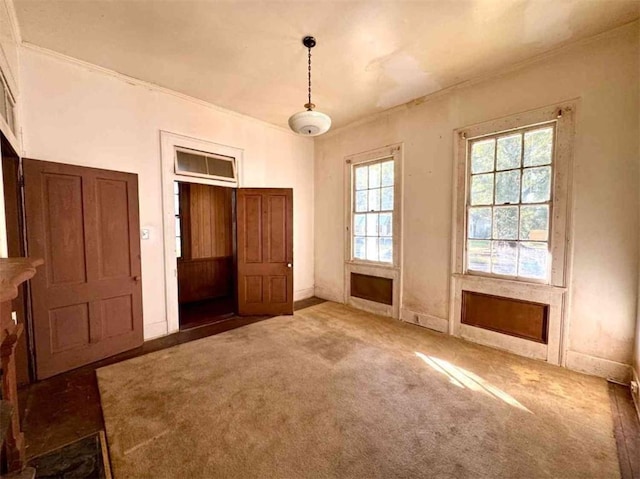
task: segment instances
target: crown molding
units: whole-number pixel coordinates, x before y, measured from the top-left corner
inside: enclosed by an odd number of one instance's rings
[[[211,109],[220,113],[267,127],[297,138],[302,138],[287,128],[277,125],[231,110],[216,105],[206,101],[150,82],[126,75],[116,71],[45,48],[23,40],[22,47],[26,49],[57,60],[66,63],[71,64],[89,71],[111,77],[134,86],[139,86],[152,91],[168,95]],[[311,141],[311,138],[304,138]]]

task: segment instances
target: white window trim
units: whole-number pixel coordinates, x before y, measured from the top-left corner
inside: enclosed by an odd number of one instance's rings
[[[345,303],[357,308],[378,314],[398,319],[400,315],[401,289],[402,277],[401,273],[402,255],[402,222],[403,212],[402,208],[403,186],[403,143],[398,143],[373,150],[345,157],[344,191],[345,195]],[[353,186],[353,167],[359,164],[377,161],[392,157],[394,161],[394,186],[393,263],[387,263],[352,259]],[[351,272],[393,279],[393,292],[392,305],[386,305],[363,299],[352,297],[350,289],[350,276]]]
[[[476,342],[507,350],[520,355],[548,361],[553,364],[563,364],[567,345],[564,339],[568,324],[568,313],[572,244],[571,223],[572,173],[575,111],[578,105],[578,101],[571,101],[456,130],[454,134],[454,198],[452,242],[452,277],[451,281],[449,333]],[[469,176],[467,147],[468,140],[555,121],[556,129],[552,187],[552,197],[553,205],[549,240],[551,261],[549,281],[543,283],[533,280],[503,278],[499,276],[465,272],[466,224],[466,207]],[[462,291],[469,291],[549,304],[548,344],[540,344],[507,335],[462,324],[461,319]]]
[[[468,241],[468,219],[469,209],[473,207],[481,208],[485,207],[516,206],[521,207],[523,206],[548,205],[550,213],[549,220],[549,232],[548,239],[544,242],[548,245],[552,244],[551,233],[553,230],[553,214],[555,210],[554,181],[554,175],[556,167],[555,157],[556,139],[556,120],[553,121],[520,128],[506,132],[495,132],[471,138],[465,135],[466,152],[467,161],[466,165],[467,171],[467,176],[465,186],[465,203],[466,201],[465,222],[464,260],[463,270],[464,274],[494,278],[498,278],[530,283],[551,284],[550,274],[551,264],[547,265],[547,277],[543,279],[535,278],[529,278],[521,276],[469,270],[467,261]],[[550,126],[553,127],[553,132],[552,148],[553,150],[552,161],[550,165],[539,165],[542,166],[550,166],[552,172],[550,197],[548,201],[536,203],[524,203],[520,201],[517,203],[501,205],[493,202],[489,205],[482,205],[472,206],[470,202],[470,186],[473,175],[469,166],[468,158],[470,158],[471,142],[488,138],[492,138],[496,139],[510,132],[518,132],[524,134],[529,131]],[[525,168],[522,164],[519,169],[520,173],[523,174]],[[520,243],[520,238],[513,240],[505,240]],[[494,169],[491,173],[496,174],[501,171]]]
[[[4,88],[10,100],[13,104],[13,130],[10,126],[4,115],[0,114],[0,130],[8,140],[12,147],[17,152],[21,152],[19,135],[20,129],[20,121],[19,104],[18,99],[15,93],[17,90],[9,80],[9,77],[4,73],[10,71],[8,65],[0,51],[0,82],[4,83]]]
[[[163,222],[163,234],[165,265],[165,278],[167,330],[167,335],[179,330],[179,315],[177,269],[177,263],[174,197],[174,181],[235,188],[239,188],[243,183],[243,149],[237,148],[160,130],[161,155]],[[233,181],[210,179],[188,175],[175,174],[176,148],[181,148],[196,150],[209,154],[236,158],[237,180]]]

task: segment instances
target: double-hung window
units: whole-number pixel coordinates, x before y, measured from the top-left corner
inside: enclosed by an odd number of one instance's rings
[[[353,259],[387,263],[393,263],[393,227],[394,205],[394,160],[390,158],[354,166],[353,228]]]
[[[398,264],[399,209],[399,147],[385,149],[387,154],[376,157],[376,155],[357,155],[350,160],[350,234],[351,261],[372,263],[393,266]]]
[[[488,274],[526,280],[549,282],[550,274],[550,234],[553,203],[554,151],[555,123],[548,123],[472,139],[467,142],[468,168],[466,234],[466,272]]]
[[[572,176],[575,113],[580,102],[570,101],[476,124],[456,130],[454,182],[455,188],[453,221],[451,305],[449,326],[452,334],[559,365],[562,361],[563,327],[571,275],[570,255],[572,248],[571,220]],[[546,306],[541,316],[502,316],[501,320],[479,324],[470,317],[467,300],[478,294]],[[494,316],[492,306],[483,310]],[[534,329],[537,336],[528,335]]]

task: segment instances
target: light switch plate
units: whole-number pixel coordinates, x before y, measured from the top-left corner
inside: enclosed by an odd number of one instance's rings
[[[141,239],[146,240],[150,239],[150,230],[146,228],[143,228],[141,231]]]

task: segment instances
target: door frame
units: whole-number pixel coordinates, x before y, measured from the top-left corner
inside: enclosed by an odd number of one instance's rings
[[[175,242],[174,181],[232,188],[240,188],[243,183],[243,149],[161,130],[160,132],[161,154],[162,211],[165,281],[166,331],[153,331],[149,338],[173,333],[179,331],[179,312],[177,266],[177,259]],[[235,158],[237,171],[237,181],[232,182],[175,174],[175,155],[176,147],[192,149],[216,155],[221,155]],[[144,230],[148,226],[140,225]]]
[[[14,179],[17,185],[17,194],[15,198],[17,209],[18,231],[12,231],[6,227],[6,237],[1,239],[6,242],[2,247],[6,246],[6,257],[16,256],[11,252],[12,235],[18,235],[16,239],[19,244],[20,251],[17,256],[22,257],[28,256],[27,252],[25,204],[22,169],[22,157],[17,153],[8,137],[0,132],[0,139],[2,143],[0,150],[0,160],[2,168],[1,175],[1,193],[5,206],[2,211],[4,217],[2,224],[7,225],[6,204],[6,196],[7,179],[4,169],[6,161],[15,161],[17,166]],[[17,315],[16,320],[24,325],[24,333],[20,339],[16,350],[18,382],[19,386],[33,383],[36,379],[35,348],[30,295],[30,281],[26,281],[18,287],[19,295],[13,301],[14,305],[19,301],[22,311],[16,310]]]

